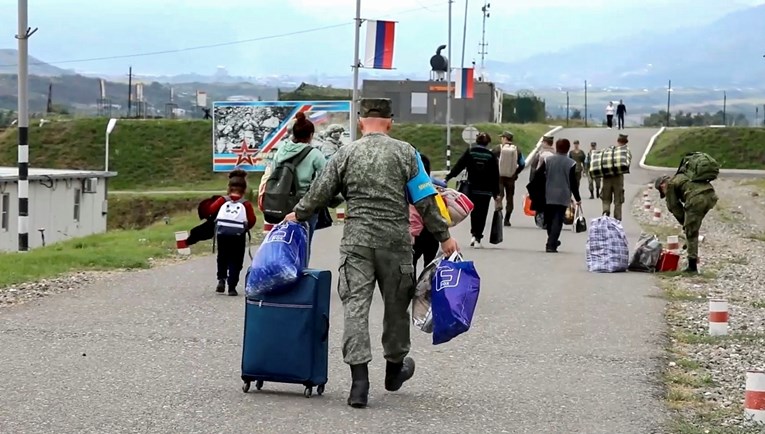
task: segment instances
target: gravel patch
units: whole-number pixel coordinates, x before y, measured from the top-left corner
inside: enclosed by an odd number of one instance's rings
[[[765,369],[765,191],[746,180],[718,179],[714,184],[720,199],[716,208],[705,218],[700,234],[705,237],[699,248],[699,267],[702,274],[698,277],[678,276],[661,276],[660,282],[665,288],[669,303],[667,318],[671,336],[669,349],[672,355],[668,364],[668,401],[674,386],[691,391],[690,395],[673,403],[683,421],[699,428],[727,427],[736,432],[764,433],[765,427],[746,420],[743,410],[745,386],[745,374],[748,369]],[[682,229],[667,209],[665,203],[654,189],[647,189],[652,204],[650,213],[644,210],[642,193],[635,198],[632,209],[633,214],[648,232],[657,233],[662,243],[666,243],[666,236],[670,234],[682,235]],[[708,297],[726,297],[729,307],[729,335],[725,337],[711,337],[708,333]],[[653,207],[661,209],[661,218],[657,223],[653,218]]]

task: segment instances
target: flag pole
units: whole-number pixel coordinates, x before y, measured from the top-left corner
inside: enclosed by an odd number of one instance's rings
[[[360,49],[360,30],[362,22],[361,17],[361,0],[356,0],[355,31],[354,53],[353,66],[353,89],[351,106],[350,125],[350,135],[351,141],[356,140],[357,135],[358,113],[359,89],[359,85]]]
[[[446,136],[446,167],[447,171],[451,170],[450,158],[451,156],[451,122],[452,100],[452,68],[451,64],[452,60],[452,8],[453,0],[449,0],[448,15],[448,40],[447,45],[448,49],[447,58],[447,91]]]

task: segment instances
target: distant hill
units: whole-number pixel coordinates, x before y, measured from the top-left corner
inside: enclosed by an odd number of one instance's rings
[[[526,87],[545,85],[580,85],[584,79],[600,86],[652,87],[672,79],[678,84],[683,83],[687,86],[762,86],[765,73],[765,61],[762,47],[756,43],[765,39],[765,4],[731,13],[723,18],[709,24],[667,34],[652,35],[648,34],[641,38],[619,38],[617,28],[613,42],[598,44],[587,44],[567,49],[563,52],[540,55],[516,62],[488,62],[487,66],[492,73],[492,78]]]
[[[29,73],[40,76],[57,76],[74,74],[73,71],[60,68],[50,65],[30,56],[29,59]],[[18,52],[14,49],[0,49],[0,74],[17,74]]]

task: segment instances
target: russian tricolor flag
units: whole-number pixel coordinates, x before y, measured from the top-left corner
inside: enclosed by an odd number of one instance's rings
[[[395,22],[370,20],[367,24],[366,49],[364,67],[376,69],[393,69],[393,58],[395,31]]]
[[[455,81],[455,99],[474,99],[474,68],[464,68],[462,69],[457,69],[457,75]]]

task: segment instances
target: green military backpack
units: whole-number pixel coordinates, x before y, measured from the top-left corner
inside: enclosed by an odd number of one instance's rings
[[[686,154],[679,166],[677,173],[683,173],[690,178],[691,181],[698,182],[709,182],[717,179],[720,169],[719,163],[712,157],[708,154],[703,152],[695,152]]]

